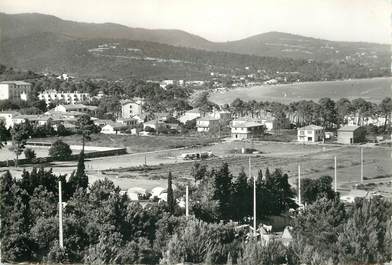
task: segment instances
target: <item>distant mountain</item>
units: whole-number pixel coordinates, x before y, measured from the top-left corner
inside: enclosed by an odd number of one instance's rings
[[[11,15],[0,12],[0,23],[2,31],[2,37],[6,39],[24,36],[39,32],[47,32],[66,35],[78,38],[93,38],[124,39],[145,41],[161,43],[176,46],[217,51],[221,51],[261,56],[282,57],[286,57],[298,59],[310,59],[329,62],[338,62],[342,60],[357,63],[374,66],[383,65],[389,60],[390,52],[389,46],[385,44],[366,43],[358,42],[341,42],[331,41],[278,32],[270,32],[257,35],[240,40],[221,43],[217,42],[212,42],[198,36],[179,30],[155,30],[139,28],[134,28],[112,23],[102,23],[102,24],[67,21],[53,16],[34,13],[30,14],[21,14]]]
[[[2,38],[7,39],[20,37],[40,32],[46,32],[66,35],[77,38],[93,39],[96,38],[119,39],[124,39],[145,41],[162,43],[175,46],[179,46],[195,48],[202,48],[210,46],[210,42],[198,36],[179,30],[155,30],[139,28],[131,28],[119,24],[109,23],[95,24],[97,23],[85,23],[63,20],[54,16],[35,13],[8,15],[10,14],[0,13],[0,26],[2,30]]]
[[[117,78],[131,75],[143,78],[175,78],[188,79],[209,78],[212,71],[222,73],[226,76],[256,73],[272,78],[278,72],[295,73],[290,77],[294,80],[317,80],[362,77],[385,75],[389,70],[389,49],[387,45],[365,43],[335,42],[276,32],[265,33],[241,40],[223,43],[215,43],[180,30],[153,30],[127,27],[122,25],[110,23],[97,24],[66,21],[50,15],[34,14],[20,14],[12,15],[0,13],[0,63],[25,69],[29,69],[39,72],[65,72],[83,76]],[[244,72],[244,68],[251,69]]]

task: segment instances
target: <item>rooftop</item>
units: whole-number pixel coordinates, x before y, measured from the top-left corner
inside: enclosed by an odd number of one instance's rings
[[[350,131],[348,132],[352,131],[350,132],[354,131],[360,127],[355,125],[349,125],[351,126],[346,126],[342,127],[339,129],[337,130],[340,131]]]
[[[306,127],[299,128],[299,130],[323,130],[324,128],[320,126],[315,125],[311,124],[313,125],[304,126]]]
[[[0,84],[8,84],[23,85],[31,85],[30,83],[23,81],[4,81],[0,82]]]
[[[237,122],[239,121],[235,122],[237,123],[232,124],[231,128],[246,128],[257,127],[264,126],[264,125],[258,122],[250,121]]]

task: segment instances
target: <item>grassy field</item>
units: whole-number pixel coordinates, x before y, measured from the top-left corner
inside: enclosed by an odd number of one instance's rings
[[[91,159],[86,161],[86,168],[90,177],[90,183],[105,176],[125,190],[132,187],[142,187],[148,189],[158,186],[167,186],[167,173],[172,172],[176,182],[192,181],[190,174],[194,161],[185,161],[179,158],[182,153],[211,151],[216,157],[200,162],[207,165],[209,169],[220,167],[224,161],[228,163],[233,174],[237,175],[243,167],[248,174],[248,161],[249,155],[241,154],[241,148],[251,148],[257,150],[259,154],[252,154],[252,175],[257,174],[258,170],[272,169],[279,168],[289,175],[289,180],[292,185],[296,186],[298,164],[301,164],[301,175],[305,178],[315,178],[325,175],[334,176],[334,155],[338,161],[338,187],[341,192],[347,192],[360,182],[360,151],[359,146],[317,145],[292,143],[266,142],[224,142],[206,146],[192,147],[185,149],[166,150],[170,145],[170,141],[157,143],[157,139],[164,139],[159,137],[138,137],[142,139],[148,139],[155,140],[150,142],[148,147],[142,150],[151,150],[152,143],[158,146],[161,150],[117,156]],[[392,172],[392,148],[378,147],[364,147],[364,170],[365,184],[373,185],[375,190],[386,192],[392,195],[390,184]],[[57,162],[46,166],[53,168],[54,173],[69,174],[76,168],[76,162]],[[152,167],[149,171],[141,167],[145,163]],[[22,168],[13,169],[16,174],[21,174]],[[143,147],[141,142],[137,144],[140,151]],[[135,142],[135,138],[130,138]],[[135,169],[140,166],[140,170]]]
[[[126,147],[129,153],[146,152],[168,149],[210,144],[216,140],[215,138],[201,137],[164,136],[136,136],[93,134],[91,137],[91,141],[87,141],[85,145],[109,147]],[[41,142],[53,142],[60,139],[69,144],[81,145],[81,135],[72,135],[66,137],[44,138],[40,138],[34,139],[34,141]]]

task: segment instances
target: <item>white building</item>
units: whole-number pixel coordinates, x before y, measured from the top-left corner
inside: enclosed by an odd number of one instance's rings
[[[2,121],[7,129],[12,128],[14,124],[13,119],[15,117],[20,115],[20,113],[16,111],[2,111],[4,112],[0,112],[0,121]]]
[[[203,117],[205,118],[201,118],[197,119],[196,123],[197,131],[200,132],[218,132],[220,127],[220,121],[218,118],[210,117]]]
[[[231,134],[232,138],[237,140],[248,139],[256,138],[261,137],[264,133],[265,129],[264,125],[258,122],[253,121],[234,120],[231,124]]]
[[[297,134],[298,142],[319,142],[324,140],[324,128],[319,126],[313,125],[309,125],[298,129]]]
[[[91,98],[89,94],[90,93],[70,92],[58,92],[55,90],[48,90],[43,92],[39,93],[38,98],[45,101],[47,105],[48,105],[53,102],[58,101],[62,102],[66,104],[78,104],[85,101],[89,101]]]
[[[54,108],[54,111],[57,112],[61,112],[65,113],[70,112],[78,112],[91,115],[94,114],[97,108],[96,106],[85,105],[81,104],[75,104],[73,105],[59,105]]]
[[[112,122],[113,123],[109,123],[102,127],[101,132],[101,133],[106,134],[117,134],[121,133],[121,131],[126,129],[128,127],[125,125],[120,123],[116,123]]]
[[[127,119],[132,117],[136,115],[142,115],[143,111],[142,108],[144,104],[144,100],[141,98],[132,98],[134,99],[120,101],[121,105],[121,116],[123,119]]]
[[[23,81],[2,81],[4,82],[0,82],[0,100],[11,100],[15,101],[20,100],[26,101],[29,99],[31,91],[31,84]]]

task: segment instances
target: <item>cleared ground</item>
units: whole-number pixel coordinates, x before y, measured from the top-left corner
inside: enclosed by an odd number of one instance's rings
[[[280,168],[289,174],[291,184],[296,185],[298,164],[301,164],[303,177],[315,178],[325,175],[333,176],[334,156],[338,158],[338,186],[340,191],[345,193],[360,182],[360,150],[358,146],[318,145],[308,145],[293,143],[259,142],[225,142],[208,146],[163,150],[130,154],[113,157],[96,158],[86,161],[86,167],[89,173],[90,183],[99,178],[107,177],[125,190],[131,187],[142,187],[148,189],[158,186],[166,186],[168,171],[172,172],[177,181],[191,181],[190,174],[194,161],[185,161],[179,158],[182,153],[211,151],[217,157],[200,162],[211,168],[218,167],[224,162],[228,163],[233,174],[237,174],[243,167],[248,172],[248,155],[239,154],[242,148],[252,148],[258,150],[261,154],[252,154],[252,160],[253,176],[260,169],[266,170],[267,166],[270,170]],[[364,147],[364,169],[365,183],[375,183],[372,188],[392,195],[392,190],[390,186],[392,171],[392,149],[381,147]],[[69,174],[76,168],[76,162],[57,162],[46,166],[52,167],[55,173]],[[17,176],[24,169],[22,168],[11,169]],[[135,168],[146,163],[153,168]],[[167,143],[162,143],[161,148],[167,147]]]

